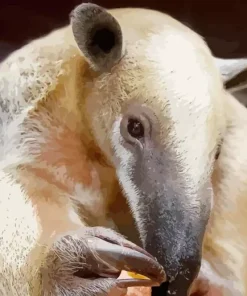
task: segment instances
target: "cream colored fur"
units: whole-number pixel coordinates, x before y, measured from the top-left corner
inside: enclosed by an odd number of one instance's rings
[[[120,9],[111,11],[122,27],[124,39],[125,55],[111,73],[99,76],[91,70],[75,44],[70,26],[55,31],[44,37],[33,41],[9,56],[0,66],[1,129],[0,216],[1,247],[0,252],[0,295],[27,296],[41,294],[39,270],[56,236],[85,225],[97,225],[115,227],[108,215],[111,203],[123,202],[113,165],[113,155],[118,156],[123,164],[131,160],[122,146],[118,128],[122,105],[134,97],[153,108],[162,126],[162,140],[167,145],[176,145],[178,152],[183,155],[181,163],[191,188],[198,188],[202,179],[212,172],[211,165],[218,140],[223,137],[220,157],[213,170],[214,200],[212,215],[205,240],[204,259],[201,274],[215,284],[224,284],[223,295],[247,295],[247,275],[246,271],[247,257],[247,212],[247,143],[246,139],[247,111],[234,98],[223,89],[220,75],[209,50],[201,38],[178,22],[162,13],[141,9]],[[121,171],[124,190],[138,194],[128,178],[128,167],[123,165]],[[138,218],[138,210],[133,208],[133,215]],[[212,157],[207,159],[208,152],[212,152]],[[191,206],[195,202],[192,193]],[[133,230],[131,225],[125,232]]]

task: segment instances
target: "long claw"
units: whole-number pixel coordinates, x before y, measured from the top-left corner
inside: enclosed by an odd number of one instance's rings
[[[123,270],[135,272],[144,275],[150,279],[149,286],[151,281],[155,283],[161,283],[166,281],[166,276],[164,271],[161,265],[157,261],[143,253],[140,253],[138,247],[135,251],[132,247],[131,249],[125,246],[118,245],[104,240],[97,237],[88,238],[87,242],[91,249],[96,251],[98,257],[108,265],[112,271],[121,271]],[[130,280],[125,280],[128,285],[132,283],[140,286],[140,280],[143,285],[148,284],[143,280],[136,279]],[[101,273],[104,273],[104,270],[101,270]]]
[[[160,283],[155,282],[150,280],[138,279],[118,279],[116,282],[117,286],[120,288],[136,287],[139,286],[145,287],[146,285],[147,287],[154,286],[160,286]]]

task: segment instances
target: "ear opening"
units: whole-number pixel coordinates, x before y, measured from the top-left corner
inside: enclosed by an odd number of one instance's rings
[[[92,68],[96,71],[108,71],[121,59],[122,55],[123,40],[121,27],[115,18],[103,8],[97,5],[89,3],[83,3],[75,8],[70,15],[72,29],[75,40],[79,48]]]

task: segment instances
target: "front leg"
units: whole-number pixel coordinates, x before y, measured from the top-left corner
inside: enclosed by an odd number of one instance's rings
[[[112,230],[100,227],[86,227],[78,231],[64,235],[55,242],[47,259],[46,266],[42,270],[42,291],[44,296],[76,295],[85,296],[93,295],[98,296],[115,295],[124,295],[127,291],[127,287],[140,286],[148,286],[157,285],[165,280],[165,274],[162,268],[154,258],[139,247],[124,238]],[[118,279],[122,270],[130,271],[139,273],[148,277],[151,280],[129,279]]]

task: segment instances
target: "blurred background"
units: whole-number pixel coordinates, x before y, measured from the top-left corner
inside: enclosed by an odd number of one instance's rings
[[[126,7],[130,6],[135,7],[142,7],[160,10],[169,14],[188,25],[203,36],[206,40],[214,54],[221,57],[238,57],[247,56],[247,0],[161,0],[95,0],[93,2],[107,8]],[[14,1],[8,0],[0,0],[0,57],[17,48],[32,39],[47,33],[53,29],[60,27],[68,23],[68,16],[71,10],[78,4],[82,2],[81,0],[35,0],[37,1],[25,0]],[[87,3],[92,1],[83,1]]]

